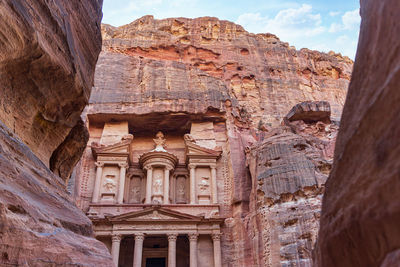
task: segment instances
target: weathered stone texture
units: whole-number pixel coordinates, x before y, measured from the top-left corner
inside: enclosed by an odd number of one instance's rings
[[[308,102],[303,102],[298,104],[291,109],[285,119],[292,121],[304,120],[308,122],[322,121],[329,122],[331,114],[330,106],[329,102],[324,101],[320,101],[316,102],[306,101]]]
[[[134,105],[147,112],[155,109],[202,112],[210,107],[226,110],[220,103],[226,100],[233,101],[233,111],[240,122],[256,128],[260,122],[278,126],[291,107],[300,102],[310,100],[328,100],[332,107],[332,115],[335,120],[339,120],[352,68],[352,60],[333,54],[326,54],[304,49],[298,51],[290,47],[271,34],[250,34],[240,26],[230,22],[208,17],[193,19],[179,18],[156,20],[151,16],[145,16],[127,25],[116,28],[109,25],[103,25],[104,43],[96,73],[95,88],[90,102],[104,109],[122,102],[119,112],[125,112]]]
[[[81,119],[72,129],[69,133],[66,138],[58,147],[53,153],[50,159],[50,168],[53,172],[64,180],[67,185],[70,177],[74,167],[79,161],[86,147],[86,145],[89,139],[89,134],[87,129],[85,125]]]
[[[112,266],[111,258],[105,246],[92,237],[92,223],[74,204],[66,190],[64,181],[48,169],[52,157],[53,171],[65,179],[68,177],[86,145],[87,132],[83,123],[77,123],[84,107],[87,103],[93,81],[94,69],[101,46],[100,24],[102,0],[76,1],[41,1],[35,0],[19,1],[6,0],[0,2],[0,171],[0,266]]]
[[[2,122],[0,128],[0,251],[1,255],[0,266],[67,266],[71,265],[82,266],[111,266],[111,260],[109,253],[104,245],[92,237],[92,225],[90,220],[75,206],[65,190],[65,182],[54,174],[33,154],[31,150],[16,137]]]
[[[95,65],[101,48],[101,36],[99,28],[102,15],[101,10],[102,0],[74,1],[62,1],[58,0],[49,2],[33,0],[27,1],[19,1],[5,0],[0,3],[0,71],[0,120],[23,140],[43,162],[48,166],[50,157],[79,119],[81,113],[88,101],[92,85]]]
[[[400,26],[398,19],[400,8],[400,2],[395,0],[385,0],[379,1],[361,0],[361,15],[362,19],[359,43],[352,80],[344,109],[336,146],[333,168],[326,185],[326,192],[323,199],[320,228],[314,259],[316,266],[398,266],[400,261],[399,249],[400,245],[400,204],[398,197],[400,190],[400,104],[400,44],[399,40]]]
[[[208,17],[194,19],[178,18],[156,20],[151,16],[146,16],[119,28],[108,25],[102,25],[103,47],[96,70],[95,84],[90,101],[85,113],[91,124],[91,140],[99,140],[103,123],[112,120],[128,121],[132,131],[154,131],[157,127],[169,131],[188,133],[187,127],[191,122],[214,121],[220,121],[223,128],[217,130],[226,136],[227,140],[224,144],[220,170],[223,181],[219,182],[218,189],[222,196],[221,215],[227,218],[222,231],[222,255],[225,266],[257,266],[296,265],[311,266],[310,255],[316,236],[321,198],[325,181],[330,170],[336,131],[350,78],[353,64],[351,60],[334,53],[327,54],[305,49],[298,51],[271,34],[250,34],[240,26],[230,22]],[[81,179],[81,197],[78,201],[82,207],[86,207],[91,197],[89,190],[94,179],[93,160],[88,146],[77,171],[76,179]],[[304,103],[288,119],[283,120],[293,106],[304,101],[313,101]],[[263,166],[257,169],[255,162],[259,162]]]
[[[250,212],[245,218],[245,231],[258,242],[248,244],[253,249],[254,266],[311,266],[311,254],[316,238],[318,228],[320,207],[325,182],[330,170],[333,152],[331,148],[334,144],[338,127],[333,124],[327,124],[320,122],[310,124],[303,121],[289,124],[277,129],[261,143],[248,150],[247,158],[252,179],[252,190],[250,198]]]

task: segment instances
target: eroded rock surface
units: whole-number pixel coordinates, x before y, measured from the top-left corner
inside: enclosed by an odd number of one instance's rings
[[[213,121],[217,140],[226,140],[221,158],[221,175],[224,181],[219,186],[222,195],[221,216],[226,217],[222,239],[222,255],[225,266],[261,266],[292,265],[311,266],[311,251],[314,245],[324,184],[330,170],[336,131],[350,78],[353,64],[351,60],[334,53],[327,54],[305,49],[298,51],[271,34],[250,34],[240,26],[230,22],[208,17],[195,19],[177,18],[156,20],[151,16],[146,16],[127,25],[116,28],[108,25],[102,27],[104,42],[96,69],[95,86],[85,114],[92,127],[90,131],[92,140],[99,140],[104,123],[114,121],[128,121],[130,133],[138,136],[161,129],[168,134],[188,134],[191,122]],[[92,197],[90,189],[95,180],[94,162],[89,145],[77,169],[75,192],[77,196],[77,202],[86,212]],[[313,101],[302,105],[301,111],[291,115],[292,120],[283,119],[294,106],[305,101]]]
[[[102,243],[93,238],[92,223],[75,205],[66,190],[65,181],[48,169],[50,157],[68,135],[70,137],[53,157],[55,165],[54,171],[62,177],[67,177],[78,159],[79,155],[78,151],[85,147],[85,129],[82,123],[76,126],[82,111],[88,100],[93,81],[94,69],[101,46],[100,24],[102,0],[78,1],[35,1],[5,1],[0,2],[0,171],[0,266],[112,266],[110,254]]]
[[[249,242],[253,256],[257,261],[257,266],[311,266],[311,253],[315,242],[318,229],[322,195],[324,190],[324,185],[330,170],[333,151],[338,126],[330,123],[296,121],[276,129],[259,144],[248,150],[247,158],[252,179],[252,191],[250,199],[250,212],[245,218],[244,230],[258,242]]]
[[[400,261],[399,249],[400,245],[400,204],[398,197],[400,190],[400,104],[400,51],[398,15],[400,11],[400,2],[395,0],[374,1],[370,0],[361,0],[361,26],[360,37],[353,76],[343,113],[340,130],[338,135],[333,168],[326,185],[326,192],[323,199],[320,228],[317,245],[314,257],[316,266],[398,266]]]
[[[92,223],[74,204],[66,192],[64,181],[54,174],[33,154],[31,150],[16,137],[4,124],[0,124],[0,250],[1,256],[0,265],[5,266],[66,266],[70,265],[81,266],[111,266],[111,258],[105,246],[92,237]]]
[[[84,3],[77,1],[57,1],[46,2],[34,0],[28,1],[19,1],[5,0],[0,5],[0,48],[0,119],[4,124],[21,138],[44,163],[48,166],[51,155],[64,139],[80,118],[81,113],[88,101],[93,81],[94,69],[101,46],[101,36],[99,28],[102,15],[101,10],[102,0],[89,0]]]
[[[156,109],[167,111],[206,112],[208,107],[225,109],[221,102],[228,100],[233,101],[232,106],[238,123],[257,128],[259,123],[279,125],[283,117],[288,113],[289,109],[300,102],[311,100],[326,100],[331,104],[333,118],[339,121],[352,69],[352,60],[333,53],[327,54],[305,49],[298,51],[271,34],[249,34],[241,26],[228,21],[221,21],[216,18],[206,17],[194,19],[176,18],[156,20],[151,16],[145,16],[127,25],[116,28],[109,25],[103,25],[102,30],[104,38],[103,49],[97,66],[95,86],[91,99],[92,107],[101,110],[116,110],[120,113],[137,112],[147,113]],[[122,107],[118,107],[117,103],[123,103]]]

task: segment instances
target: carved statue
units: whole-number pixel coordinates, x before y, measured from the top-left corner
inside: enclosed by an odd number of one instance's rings
[[[107,191],[112,192],[113,192],[116,186],[116,184],[114,180],[115,176],[113,175],[106,175],[104,185],[104,187]]]
[[[139,202],[140,200],[140,187],[138,186],[134,186],[136,187],[132,187],[131,192],[131,197],[132,195],[131,199],[136,202]]]
[[[156,138],[152,140],[155,142],[156,146],[157,147],[153,150],[151,151],[159,151],[166,152],[165,148],[166,146],[166,139],[164,138],[164,134],[160,131],[156,134]]]
[[[186,180],[184,177],[179,177],[177,178],[176,191],[176,201],[179,202],[185,202],[186,200]]]
[[[204,192],[208,190],[209,186],[209,177],[202,177],[201,180],[202,181],[198,184],[199,186],[200,191]]]
[[[154,193],[157,194],[162,194],[162,180],[160,179],[156,179],[154,182],[153,186],[154,188]]]

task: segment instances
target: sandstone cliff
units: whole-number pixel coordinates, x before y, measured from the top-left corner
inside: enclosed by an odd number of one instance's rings
[[[227,154],[222,156],[226,163],[223,205],[220,214],[227,218],[222,239],[224,263],[228,266],[276,266],[311,265],[311,253],[317,233],[320,206],[325,180],[330,170],[336,131],[352,70],[352,60],[332,52],[328,54],[303,49],[299,51],[280,40],[273,34],[250,34],[240,26],[230,22],[208,17],[195,19],[177,18],[156,20],[151,16],[146,16],[119,28],[108,25],[102,25],[103,47],[96,69],[95,84],[85,115],[93,122],[120,119],[126,120],[137,129],[152,131],[159,125],[168,130],[184,131],[187,120],[223,120],[226,124],[225,132],[228,140]],[[88,146],[78,172],[86,172],[91,151]],[[86,193],[76,200],[83,207],[90,201],[91,195]],[[306,102],[290,111],[292,107],[303,101],[327,101],[323,102]]]
[[[323,203],[317,249],[314,256],[316,266],[399,266],[400,258],[400,233],[399,223],[400,207],[398,197],[400,190],[400,105],[400,45],[399,41],[400,25],[398,19],[400,8],[400,2],[395,0],[385,0],[379,1],[361,0],[361,15],[362,19],[359,43],[353,75],[343,113],[340,131],[338,135],[333,168],[327,183]]]
[[[52,154],[79,120],[81,113],[88,101],[93,81],[94,69],[101,46],[101,37],[99,29],[101,18],[101,0],[89,0],[82,4],[78,1],[52,1],[48,4],[41,1],[17,1],[5,0],[0,5],[0,48],[0,111],[0,120],[26,143],[39,158],[48,166]]]
[[[77,124],[81,113],[88,100],[93,81],[94,69],[101,46],[100,24],[102,0],[76,1],[39,1],[35,0],[19,1],[4,0],[0,4],[0,173],[0,266],[111,266],[110,256],[105,246],[92,237],[92,225],[89,219],[74,205],[65,189],[65,181],[52,173],[48,167],[52,156],[53,170],[66,179],[73,166],[78,160],[88,138],[83,124]],[[56,150],[62,142],[63,148]]]

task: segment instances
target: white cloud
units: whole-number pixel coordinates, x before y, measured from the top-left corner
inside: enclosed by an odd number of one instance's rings
[[[337,23],[335,22],[333,23],[332,23],[329,29],[330,34],[331,33],[335,33],[341,31],[343,29],[343,25],[341,23]]]
[[[303,37],[309,37],[318,35],[326,31],[325,27],[321,26],[322,20],[320,14],[313,13],[311,5],[305,4],[296,9],[290,8],[282,10],[273,18],[264,17],[257,13],[247,13],[240,15],[236,22],[237,23],[245,27],[249,32],[262,33],[269,32],[275,34],[283,40],[291,42],[294,38]]]
[[[357,40],[355,40],[351,39],[348,35],[342,35],[338,37],[335,39],[336,48],[340,50],[341,53],[350,57],[353,58],[355,57],[355,54],[357,46]]]
[[[340,45],[343,45],[349,42],[350,40],[348,36],[346,35],[342,35],[340,36],[336,39],[336,43]]]
[[[342,21],[343,23],[344,29],[351,30],[352,30],[358,27],[361,19],[359,13],[359,9],[354,9],[356,10],[346,12],[342,17]]]
[[[337,22],[332,23],[330,27],[329,32],[333,33],[342,31],[347,30],[356,30],[359,26],[361,18],[360,17],[359,13],[359,9],[354,9],[356,10],[346,12],[342,17],[342,19],[341,23],[335,23]]]
[[[336,11],[333,11],[329,12],[329,15],[332,17],[334,17],[340,14],[342,12]]]

